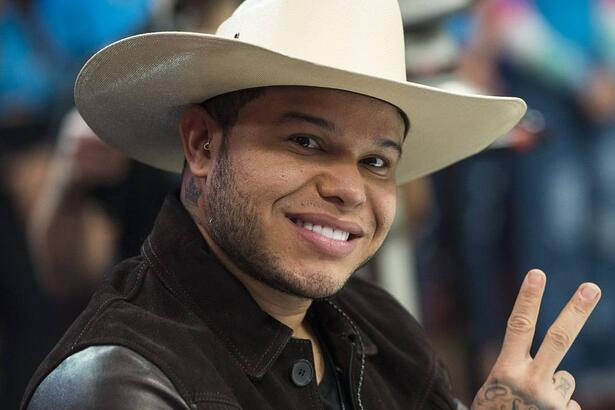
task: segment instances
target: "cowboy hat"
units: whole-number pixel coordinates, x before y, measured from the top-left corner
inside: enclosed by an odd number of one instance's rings
[[[94,55],[84,66],[78,76],[75,87],[76,105],[89,126],[103,139],[137,160],[165,170],[181,172],[183,164],[183,153],[177,129],[181,112],[188,106],[228,92],[257,87],[283,85],[310,86],[345,90],[377,98],[398,107],[410,119],[410,131],[403,145],[404,155],[398,166],[397,179],[399,184],[442,168],[481,150],[513,127],[524,114],[526,106],[522,99],[459,94],[406,81],[403,28],[397,0],[246,0],[219,28],[215,35],[184,32],[157,32],[129,37],[111,44]]]

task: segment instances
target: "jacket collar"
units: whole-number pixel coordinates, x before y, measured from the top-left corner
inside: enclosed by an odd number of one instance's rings
[[[143,251],[164,284],[175,296],[183,300],[207,325],[225,345],[249,377],[258,379],[264,376],[291,338],[292,330],[262,311],[242,284],[229,272],[222,265],[209,249],[196,225],[175,194],[168,194],[151,234],[144,244]],[[359,332],[365,354],[375,354],[377,349],[371,341],[332,300],[314,301],[309,313],[311,320],[318,320],[326,333],[351,340]]]

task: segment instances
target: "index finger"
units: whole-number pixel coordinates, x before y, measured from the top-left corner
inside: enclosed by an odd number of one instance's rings
[[[592,283],[584,283],[578,289],[549,329],[535,357],[534,364],[541,373],[550,377],[554,373],[557,368],[593,310],[601,296],[601,292],[599,287]]]
[[[510,316],[508,320],[502,348],[498,361],[508,361],[517,362],[520,360],[530,358],[530,350],[535,331],[536,324],[546,281],[546,276],[541,270],[533,269],[526,276],[522,284]]]

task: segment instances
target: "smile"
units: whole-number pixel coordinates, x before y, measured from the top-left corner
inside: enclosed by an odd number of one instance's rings
[[[343,221],[333,217],[323,214],[318,214],[306,213],[302,214],[286,215],[290,222],[295,226],[297,235],[308,243],[311,249],[317,251],[320,255],[337,258],[347,257],[358,246],[359,240],[365,233],[359,224],[347,221]]]
[[[327,238],[338,241],[347,241],[350,236],[350,232],[345,231],[333,228],[334,227],[320,225],[302,221],[301,219],[292,218],[291,221],[295,224],[315,233],[319,234]]]

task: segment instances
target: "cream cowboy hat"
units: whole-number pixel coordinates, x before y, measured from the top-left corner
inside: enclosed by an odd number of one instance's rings
[[[94,55],[81,70],[75,85],[76,105],[89,126],[103,139],[139,161],[166,170],[180,172],[183,165],[183,153],[177,129],[180,113],[187,106],[227,92],[261,86],[296,85],[341,89],[377,98],[393,104],[407,114],[412,126],[405,142],[397,176],[399,184],[442,168],[481,150],[513,127],[526,111],[526,105],[521,99],[458,94],[406,81],[404,39],[398,0],[246,0],[219,28],[215,35],[183,32],[161,32],[133,36],[111,44]]]

